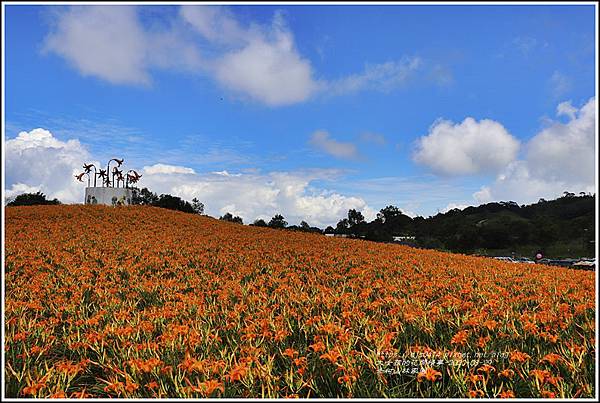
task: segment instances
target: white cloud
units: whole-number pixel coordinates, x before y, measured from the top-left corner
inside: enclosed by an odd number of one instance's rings
[[[44,193],[50,198],[57,198],[64,202],[82,202],[85,184],[75,181],[74,175],[82,171],[82,164],[89,161],[90,156],[86,148],[81,145],[78,140],[69,140],[65,142],[58,140],[47,130],[37,128],[28,132],[24,131],[20,132],[16,138],[10,139],[5,142],[5,149],[6,185],[11,187],[7,189],[7,196],[15,196],[21,193],[35,191],[40,191]]]
[[[196,197],[205,204],[207,215],[220,216],[228,212],[242,217],[245,223],[250,223],[259,217],[267,220],[277,213],[282,213],[290,225],[305,220],[310,224],[320,226],[333,225],[340,219],[346,216],[348,210],[354,208],[361,210],[365,216],[373,219],[376,213],[362,198],[342,195],[335,192],[312,189],[309,184],[316,179],[329,179],[333,173],[324,172],[273,172],[266,174],[216,173],[188,175],[184,177],[177,175],[146,174],[141,185],[149,188],[158,193],[169,193],[189,200]]]
[[[553,95],[558,98],[562,96],[567,93],[571,89],[572,85],[571,79],[567,76],[563,74],[558,71],[554,71],[550,79],[550,88]]]
[[[577,107],[576,109],[572,104],[571,101],[564,101],[566,102],[561,102],[557,107],[557,116],[568,116],[571,120],[574,119],[577,111]]]
[[[158,163],[151,166],[144,166],[143,171],[147,174],[193,174],[196,172],[191,168],[189,168],[180,166],[170,165]]]
[[[334,225],[340,218],[345,217],[349,209],[360,209],[368,219],[373,219],[376,213],[362,198],[314,188],[309,184],[316,180],[331,180],[338,177],[340,172],[336,170],[315,170],[303,172],[235,173],[224,171],[197,173],[190,167],[162,164],[144,167],[139,186],[146,187],[159,194],[168,193],[189,200],[197,196],[205,205],[207,214],[219,216],[229,211],[242,217],[248,223],[257,218],[268,219],[278,213],[282,213],[290,224],[296,224],[303,220],[318,226]],[[49,198],[57,198],[64,203],[82,203],[86,184],[78,182],[73,176],[82,171],[83,162],[95,162],[85,147],[76,139],[61,142],[47,130],[39,128],[28,132],[22,131],[17,137],[6,141],[6,196],[10,198],[25,192],[43,191]]]
[[[224,176],[228,177],[233,176],[241,176],[241,174],[240,173],[236,174],[232,174],[227,171],[228,170],[225,170],[221,171],[216,171],[212,172],[212,174]]]
[[[180,8],[180,14],[184,20],[206,39],[212,42],[220,42],[228,44],[234,43],[238,43],[245,40],[246,34],[245,30],[241,27],[227,8],[219,6],[201,6],[185,5]]]
[[[59,14],[54,28],[46,38],[45,45],[45,50],[55,53],[63,57],[75,67],[83,76],[93,75],[117,84],[127,83],[140,84],[147,84],[150,79],[147,70],[147,55],[145,34],[137,18],[136,9],[130,6],[75,6]]]
[[[31,186],[21,183],[14,183],[11,188],[6,190],[5,195],[5,201],[12,199],[17,196],[24,193],[35,193],[41,190],[39,186]]]
[[[351,143],[340,142],[330,137],[329,132],[322,130],[318,130],[313,133],[309,141],[312,146],[319,150],[338,158],[344,158],[348,159],[355,158],[359,155],[356,146]]]
[[[483,173],[495,173],[502,169],[516,157],[519,147],[519,141],[514,137],[499,123],[488,119],[484,119],[478,122],[470,117],[458,124],[444,120],[439,120],[432,125],[428,134],[419,138],[413,158],[417,163],[425,165],[435,173],[443,175],[463,175]]]
[[[240,49],[228,52],[214,62],[214,73],[217,80],[227,88],[235,92],[244,94],[269,106],[287,105],[304,101],[310,97],[318,89],[318,85],[314,79],[310,62],[300,56],[295,47],[292,34],[285,26],[281,17],[277,13],[270,30],[267,34],[256,34],[248,36],[248,42]]]
[[[445,213],[451,210],[456,209],[462,210],[466,208],[471,206],[471,204],[457,203],[449,203],[444,209],[440,210],[440,213]]]
[[[553,198],[561,195],[564,191],[579,192],[596,192],[595,185],[596,98],[592,98],[578,110],[569,103],[561,103],[557,109],[557,115],[568,115],[571,119],[566,123],[554,122],[534,136],[526,145],[525,159],[512,162],[505,170],[500,173],[493,184],[486,186],[474,194],[475,199],[481,202],[496,200],[512,200],[521,203],[534,202],[541,198]]]
[[[115,84],[147,85],[151,83],[151,71],[157,69],[181,70],[212,78],[228,91],[272,107],[299,103],[318,95],[341,95],[365,90],[389,92],[405,84],[423,64],[419,57],[410,57],[379,64],[367,64],[363,72],[331,80],[317,79],[310,60],[302,56],[295,45],[294,36],[280,11],[276,11],[270,23],[256,23],[242,24],[229,8],[217,6],[182,5],[178,13],[165,19],[162,27],[142,23],[140,14],[144,7],[124,6],[71,6],[54,13],[53,24],[44,41],[44,50],[62,57],[84,76],[94,76]]]
[[[367,64],[363,73],[351,75],[328,83],[324,86],[327,92],[333,95],[338,95],[356,92],[364,90],[375,90],[385,92],[391,91],[406,83],[410,77],[422,64],[420,58],[416,57],[402,59],[398,61],[392,61],[380,64]]]

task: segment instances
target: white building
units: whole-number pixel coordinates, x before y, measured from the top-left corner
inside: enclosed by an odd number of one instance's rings
[[[130,205],[132,202],[133,193],[131,189],[114,187],[86,187],[85,192],[85,204],[121,205]]]

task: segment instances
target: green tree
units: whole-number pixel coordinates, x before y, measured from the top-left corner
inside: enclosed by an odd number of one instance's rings
[[[151,205],[158,207],[190,213],[195,213],[194,209],[190,203],[184,200],[179,197],[173,196],[169,194],[161,194],[157,201],[156,201]]]
[[[256,219],[251,225],[259,227],[268,227],[268,225],[265,221],[264,219]]]
[[[204,204],[197,199],[198,198],[193,198],[192,201],[192,208],[194,212],[195,213],[201,215],[204,213]]]
[[[346,217],[337,223],[335,231],[336,234],[348,234],[349,232],[350,226],[349,221]]]
[[[225,221],[231,222],[239,224],[243,224],[243,220],[241,217],[237,216],[233,216],[231,213],[227,212],[222,216],[218,219]]]
[[[274,228],[284,228],[286,227],[288,223],[287,222],[281,214],[275,214],[277,215],[273,216],[268,225],[269,227]]]
[[[311,230],[311,228],[309,224],[305,221],[301,221],[300,225],[300,229],[303,231],[310,232]]]
[[[159,196],[148,189],[147,187],[142,188],[144,189],[132,188],[132,204],[137,205],[153,205],[159,200]]]
[[[48,200],[44,194],[39,191],[35,193],[26,193],[18,195],[15,199],[8,203],[7,206],[20,206],[43,205],[57,205],[62,203],[58,199]]]
[[[357,209],[350,209],[348,212],[348,222],[351,228],[361,224],[365,223],[365,219],[361,212],[356,210]]]

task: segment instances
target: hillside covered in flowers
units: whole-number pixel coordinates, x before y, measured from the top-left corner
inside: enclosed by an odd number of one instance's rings
[[[515,264],[489,259],[352,239],[329,238],[322,235],[238,225],[205,217],[145,206],[120,207],[63,205],[6,208],[5,279],[5,394],[9,397],[593,397],[595,370],[595,273],[526,263]]]

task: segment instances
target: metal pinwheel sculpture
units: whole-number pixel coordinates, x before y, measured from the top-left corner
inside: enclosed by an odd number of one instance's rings
[[[131,184],[137,183],[142,176],[134,170],[129,170],[124,176],[123,169],[117,169],[124,163],[124,159],[111,158],[107,164],[106,169],[98,169],[94,164],[90,163],[83,164],[84,171],[74,177],[81,182],[84,175],[87,175],[88,179],[88,186],[89,188],[91,179],[90,175],[93,168],[94,171],[93,176],[94,179],[93,184],[95,188],[97,185],[97,178],[100,178],[102,186],[109,187],[122,187],[129,188],[130,183]],[[112,161],[116,162],[117,166],[110,169],[110,165]]]
[[[129,184],[134,184],[138,182],[142,175],[138,174],[135,170],[129,170],[126,175],[126,186],[127,188]]]

